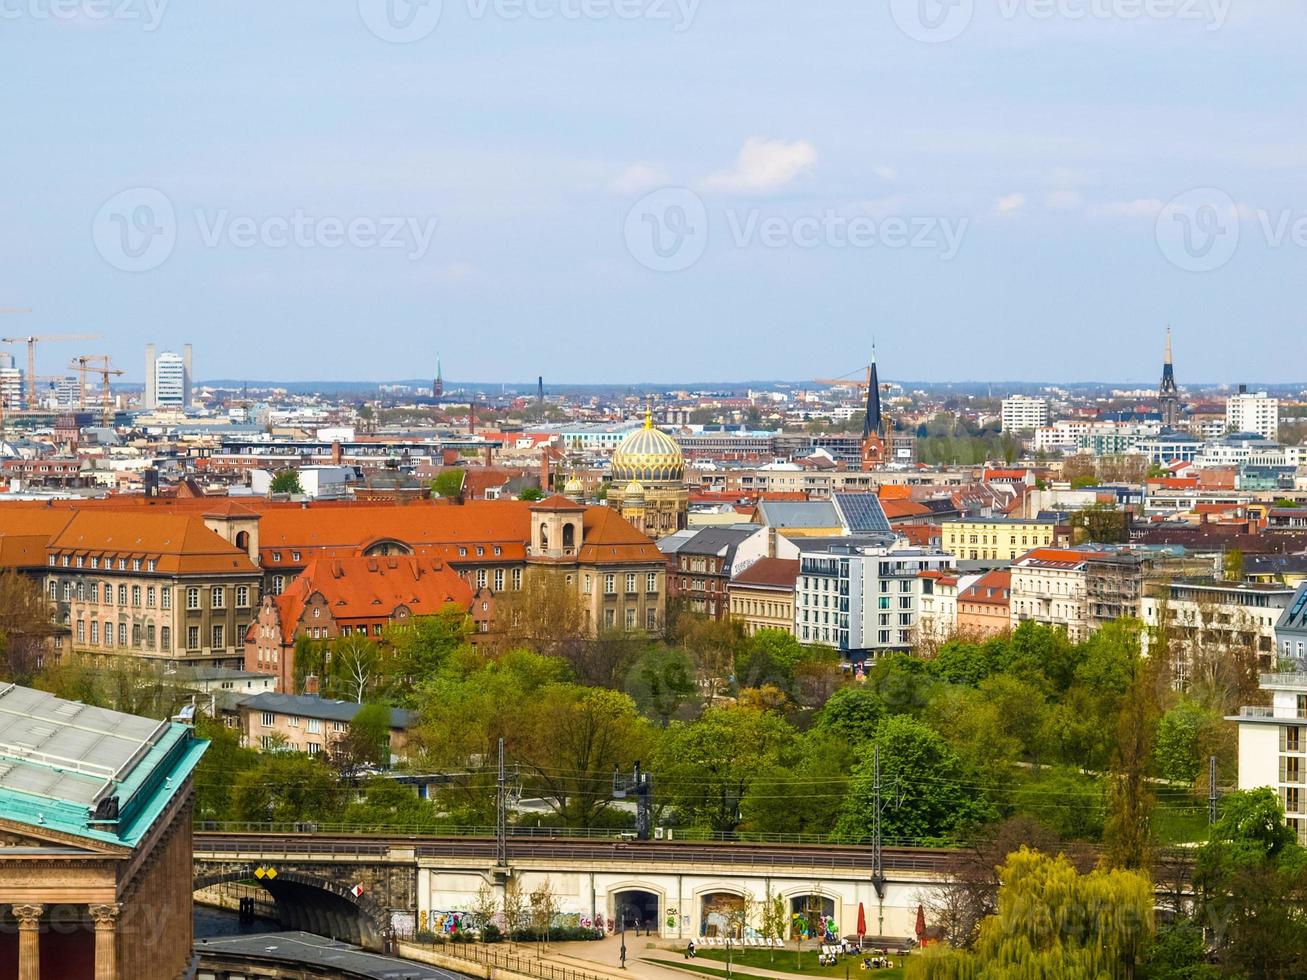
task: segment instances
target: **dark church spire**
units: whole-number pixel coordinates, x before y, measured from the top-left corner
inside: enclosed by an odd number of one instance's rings
[[[1163,431],[1173,431],[1179,423],[1179,394],[1174,375],[1172,353],[1172,328],[1168,325],[1166,332],[1165,356],[1162,376],[1158,391],[1159,412]]]
[[[863,435],[864,440],[873,434],[883,436],[884,428],[880,397],[880,390],[874,344],[873,345],[871,360],[868,377],[868,390]]]

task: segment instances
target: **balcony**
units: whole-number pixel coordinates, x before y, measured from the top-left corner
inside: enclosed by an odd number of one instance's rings
[[[1244,718],[1275,718],[1272,706],[1241,706],[1239,713],[1239,717]]]

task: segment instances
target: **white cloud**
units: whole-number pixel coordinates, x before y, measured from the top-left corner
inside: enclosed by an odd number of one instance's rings
[[[1026,196],[1018,192],[1001,197],[996,201],[994,206],[996,211],[1001,214],[1013,214],[1023,209],[1026,203]]]
[[[778,190],[812,168],[818,157],[813,145],[805,140],[788,141],[782,140],[771,140],[755,137],[746,141],[740,151],[734,169],[710,175],[704,182],[704,188],[731,193],[769,193]]]
[[[635,163],[627,168],[610,182],[610,191],[620,194],[639,194],[669,184],[670,178],[666,171],[655,165],[643,163]]]
[[[1092,216],[1098,217],[1144,218],[1153,219],[1164,209],[1164,202],[1154,198],[1142,198],[1134,200],[1095,205],[1089,209]]]
[[[1047,194],[1045,198],[1045,205],[1050,209],[1063,211],[1079,209],[1084,201],[1079,192],[1072,190],[1056,190]]]

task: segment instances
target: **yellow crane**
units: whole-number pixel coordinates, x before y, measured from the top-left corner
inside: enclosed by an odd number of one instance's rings
[[[0,342],[7,343],[26,343],[28,354],[28,368],[27,409],[35,410],[37,398],[35,368],[35,351],[37,342],[55,342],[100,339],[101,335],[97,334],[72,334],[70,335],[31,335],[23,337],[8,337],[0,338]]]
[[[76,358],[69,364],[69,368],[80,372],[80,407],[85,408],[86,373],[98,373],[101,377],[102,424],[107,428],[111,425],[113,416],[110,383],[110,376],[121,376],[125,374],[123,370],[112,368],[111,355],[84,355]]]

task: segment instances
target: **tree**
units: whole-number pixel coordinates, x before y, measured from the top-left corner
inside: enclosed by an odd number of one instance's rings
[[[361,796],[348,804],[344,811],[343,822],[352,827],[365,828],[401,828],[408,832],[436,829],[439,824],[438,813],[430,801],[419,799],[410,787],[393,779],[382,776],[372,776],[363,783]]]
[[[1223,723],[1220,715],[1190,698],[1182,698],[1165,713],[1159,721],[1155,750],[1157,773],[1164,778],[1175,782],[1196,783],[1200,775],[1206,772],[1206,754],[1214,729],[1219,729]]]
[[[864,686],[851,684],[841,688],[834,693],[816,715],[814,727],[821,732],[842,738],[851,743],[865,742],[873,737],[877,726],[886,713],[886,706],[879,693]]]
[[[1153,836],[1151,822],[1156,798],[1150,778],[1157,724],[1160,716],[1160,691],[1163,666],[1156,658],[1142,658],[1137,645],[1133,649],[1132,677],[1123,699],[1117,722],[1113,769],[1108,782],[1108,810],[1104,828],[1104,863],[1109,867],[1138,870],[1150,868]],[[1124,635],[1129,637],[1132,631],[1126,630]]]
[[[257,765],[237,774],[231,782],[233,818],[243,822],[291,823],[334,819],[338,811],[340,792],[336,774],[322,762],[304,754],[283,752],[260,755]]]
[[[1302,951],[1307,948],[1307,851],[1297,843],[1295,832],[1285,824],[1283,811],[1274,788],[1235,792],[1223,799],[1221,816],[1210,832],[1209,841],[1198,852],[1194,875],[1198,922],[1212,929],[1217,960],[1232,975],[1280,980],[1301,975]]]
[[[488,941],[489,937],[488,933],[499,906],[498,897],[494,889],[490,884],[483,882],[475,894],[469,908],[479,925],[482,942]]]
[[[625,688],[642,711],[652,716],[664,729],[679,711],[694,700],[697,690],[694,678],[694,666],[689,656],[683,649],[652,643],[630,670]]]
[[[466,475],[466,470],[459,467],[442,470],[431,482],[431,489],[433,493],[440,497],[448,499],[461,497]]]
[[[760,935],[767,940],[784,939],[789,919],[784,898],[781,894],[775,892],[769,878],[766,883],[764,895],[761,905],[760,926]],[[775,953],[775,943],[768,942],[770,961],[774,963]]]
[[[941,839],[964,825],[984,822],[990,814],[990,806],[973,791],[976,775],[966,770],[956,752],[941,735],[921,721],[903,715],[885,718],[878,727],[873,742],[879,747],[882,794],[882,832],[886,839],[914,845]],[[870,746],[864,746],[860,763],[854,768],[836,832],[841,839],[852,843],[870,838],[874,822],[874,757]]]
[[[505,881],[502,905],[506,931],[511,945],[515,938],[521,931],[527,919],[527,903],[522,891],[520,880],[517,876],[512,876]]]
[[[1146,951],[1153,932],[1153,890],[1151,881],[1140,872],[1096,870],[1082,876],[1065,856],[1051,857],[1024,847],[1008,856],[999,872],[1000,884],[996,911],[981,922],[974,953],[938,948],[910,961],[907,977],[921,979],[973,977],[997,980],[1013,977],[1065,978],[1133,976]]]
[[[744,647],[743,628],[739,622],[730,618],[719,619],[684,611],[674,620],[673,641],[687,648],[695,663],[699,687],[704,693],[709,705],[727,691],[729,680],[735,671],[736,656]]]
[[[754,780],[767,773],[780,757],[781,750],[796,736],[793,729],[775,713],[742,706],[721,706],[708,709],[697,721],[674,723],[660,734],[656,757],[664,797],[691,822],[704,822],[715,831],[733,831],[742,823],[741,805]]]
[[[575,646],[589,641],[589,631],[581,598],[561,575],[544,568],[529,568],[525,574],[522,590],[500,593],[496,598],[496,620],[500,630],[497,637],[492,634],[497,649],[510,650],[523,648],[539,653],[565,657]]]
[[[1233,582],[1242,582],[1244,578],[1245,562],[1243,551],[1236,549],[1230,549],[1223,555],[1223,568],[1225,580]]]
[[[355,634],[338,640],[333,644],[332,672],[337,686],[355,703],[362,704],[369,694],[377,693],[377,689],[383,685],[386,664],[376,644],[362,635]]]
[[[385,633],[384,639],[392,653],[394,673],[406,683],[397,685],[394,693],[399,701],[407,706],[413,704],[416,682],[434,675],[444,667],[456,653],[467,653],[471,648],[472,623],[465,610],[453,603],[433,615],[412,617],[404,623],[390,626]]]
[[[1074,544],[1095,543],[1103,544],[1124,543],[1128,540],[1129,514],[1112,504],[1096,503],[1091,504],[1072,514],[1069,522]]]
[[[529,898],[530,919],[536,935],[538,959],[542,954],[541,942],[547,945],[549,930],[554,916],[558,910],[558,900],[548,876],[546,875],[530,893]]]
[[[53,618],[53,608],[40,587],[28,577],[11,568],[0,572],[0,652],[3,656],[3,679],[28,684],[43,664],[47,642],[57,631]]]
[[[197,719],[195,731],[197,737],[208,741],[209,745],[196,768],[195,777],[195,819],[200,822],[211,821],[221,822],[235,819],[232,788],[242,772],[258,767],[262,757],[254,749],[243,747],[241,730],[227,726],[217,719],[202,716]]]
[[[350,722],[345,732],[328,744],[328,756],[333,766],[345,777],[352,777],[368,767],[378,768],[388,766],[390,762],[390,723],[391,709],[384,704],[373,703],[362,706]]]
[[[275,474],[272,479],[269,490],[271,495],[284,494],[294,495],[304,493],[297,470],[291,469],[285,469]]]
[[[555,684],[544,689],[521,709],[519,724],[522,735],[515,755],[530,776],[531,786],[569,827],[591,827],[612,802],[611,775],[614,768],[627,766],[647,755],[649,734],[647,722],[639,715],[631,698],[623,693],[569,684]]]
[[[533,487],[526,487],[519,492],[517,499],[522,501],[535,502],[545,499],[545,491],[539,488]]]
[[[777,763],[762,771],[750,784],[741,803],[740,810],[748,830],[759,833],[827,836],[835,824],[848,781],[848,772],[855,753],[846,741],[819,730],[813,730],[779,749]]]

